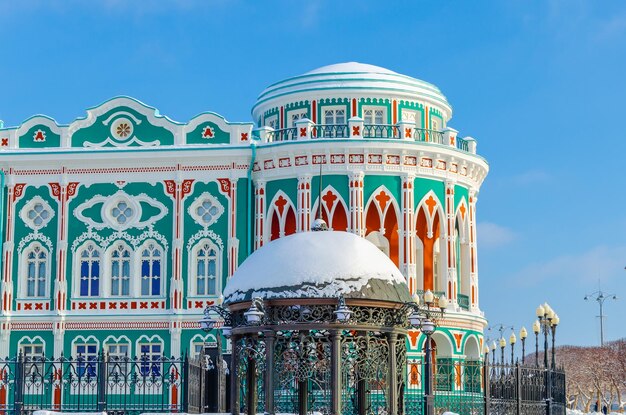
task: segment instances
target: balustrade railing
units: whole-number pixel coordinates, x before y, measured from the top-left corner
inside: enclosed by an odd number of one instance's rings
[[[468,141],[459,137],[449,136],[447,132],[404,125],[402,130],[401,125],[385,124],[358,124],[351,127],[347,124],[338,124],[326,125],[313,123],[296,127],[286,128],[274,130],[267,128],[262,132],[256,131],[255,136],[265,142],[282,142],[303,139],[361,138],[376,139],[403,139],[449,146],[465,152],[472,152]]]

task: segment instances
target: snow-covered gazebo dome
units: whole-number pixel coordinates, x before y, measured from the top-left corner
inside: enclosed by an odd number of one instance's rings
[[[405,279],[393,262],[372,243],[352,233],[325,231],[323,232],[300,232],[276,240],[262,247],[247,258],[229,281],[224,291],[225,303],[232,303],[251,300],[258,297],[266,300],[281,298],[335,298],[379,300],[404,303],[411,300]]]

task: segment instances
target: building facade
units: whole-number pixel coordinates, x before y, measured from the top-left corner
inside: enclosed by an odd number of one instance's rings
[[[149,356],[192,354],[217,337],[197,329],[202,310],[217,301],[229,277],[253,250],[281,236],[310,229],[312,222],[320,213],[332,230],[351,232],[368,239],[388,255],[403,273],[412,292],[428,289],[447,296],[451,304],[434,337],[438,360],[480,360],[485,319],[479,305],[476,227],[476,206],[479,189],[489,169],[485,160],[476,154],[476,142],[448,126],[453,109],[436,86],[380,67],[354,63],[327,66],[274,84],[261,93],[252,110],[253,122],[232,123],[213,112],[202,113],[185,123],[175,122],[134,98],[119,97],[87,110],[86,115],[65,126],[46,116],[34,116],[16,127],[0,128],[0,166],[2,170],[2,268],[0,332],[0,355],[92,356],[102,350],[111,355]],[[408,359],[421,359],[421,336],[415,331],[409,337]]]

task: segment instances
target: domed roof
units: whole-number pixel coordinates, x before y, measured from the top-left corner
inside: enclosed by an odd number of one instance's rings
[[[446,98],[436,86],[427,82],[408,76],[397,73],[388,69],[373,65],[355,62],[347,62],[324,66],[295,77],[288,78],[267,87],[258,97],[252,111],[253,116],[256,120],[267,109],[280,105],[287,105],[296,101],[301,101],[328,98],[344,98],[348,96],[359,96],[367,98],[396,99],[413,101],[417,100],[425,102],[438,107],[446,114],[446,119],[451,117],[451,107]]]
[[[347,62],[345,63],[341,63],[324,66],[305,73],[305,75],[315,74],[330,73],[374,73],[397,74],[397,73],[385,68],[373,65],[356,62]]]
[[[354,234],[346,232],[320,231],[318,232],[302,232],[290,235],[271,242],[257,250],[244,261],[228,282],[224,290],[225,302],[230,303],[249,300],[256,297],[267,299],[278,298],[337,298],[342,295],[346,298],[358,298],[400,302],[411,301],[405,279],[393,262],[372,243]]]

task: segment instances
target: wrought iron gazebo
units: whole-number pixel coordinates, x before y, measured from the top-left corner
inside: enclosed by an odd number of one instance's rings
[[[301,232],[279,239],[258,250],[245,261],[226,286],[224,308],[213,307],[224,319],[222,333],[230,337],[232,342],[231,379],[231,412],[235,415],[242,413],[306,413],[338,414],[403,413],[403,398],[406,364],[406,336],[408,327],[420,325],[418,305],[409,294],[404,278],[389,258],[368,241],[349,232]]]

